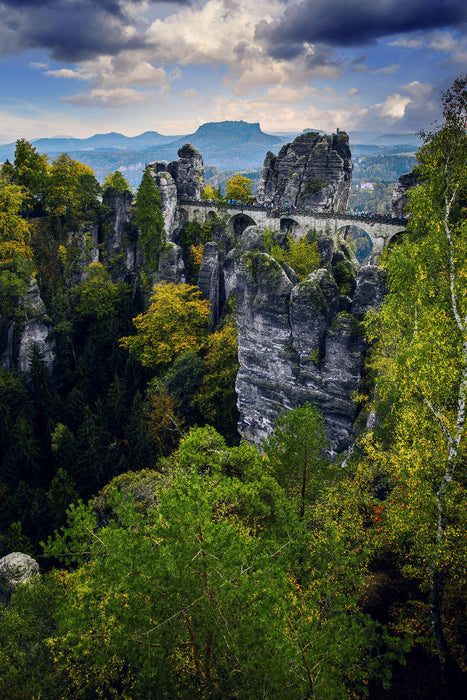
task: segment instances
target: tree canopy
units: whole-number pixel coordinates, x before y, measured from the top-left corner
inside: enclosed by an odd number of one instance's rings
[[[207,340],[210,315],[210,306],[208,301],[202,298],[201,292],[196,286],[183,284],[161,283],[154,287],[148,311],[136,317],[133,322],[137,331],[136,335],[122,338],[120,344],[145,366],[159,372],[166,368],[177,356],[191,349],[199,349]]]
[[[139,236],[143,248],[146,264],[152,269],[156,269],[160,254],[165,244],[166,240],[164,225],[164,221],[161,209],[161,200],[158,188],[152,176],[150,168],[146,165],[136,197],[135,210],[135,222],[139,229]]]
[[[256,201],[252,192],[252,180],[242,175],[236,175],[226,182],[226,193],[225,197],[228,199],[232,199],[246,203],[250,203]]]

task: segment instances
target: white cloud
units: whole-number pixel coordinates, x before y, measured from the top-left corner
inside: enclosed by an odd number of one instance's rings
[[[388,42],[390,46],[399,47],[410,49],[418,49],[426,46],[426,40],[424,36],[408,36],[406,37],[402,37],[392,42]]]
[[[250,121],[259,121],[263,129],[270,132],[279,131],[301,131],[305,128],[316,128],[331,132],[337,128],[348,129],[353,128],[361,112],[360,108],[355,106],[328,110],[304,103],[304,104],[277,102],[271,102],[271,92],[267,92],[263,97],[250,99],[236,99],[218,98],[210,115],[211,119],[216,121],[229,119]]]
[[[400,119],[404,116],[406,107],[411,101],[410,97],[395,93],[396,94],[389,95],[381,106],[380,111],[381,115],[395,120]]]
[[[121,107],[141,102],[149,101],[153,97],[148,93],[142,92],[128,88],[122,87],[123,88],[100,89],[101,88],[92,89],[87,93],[83,93],[73,96],[59,98],[63,102],[78,105],[108,107]]]
[[[72,70],[73,69],[61,68],[63,69],[51,70],[47,70],[44,74],[59,78],[85,80],[89,80],[91,76],[80,71]]]
[[[391,74],[395,72],[400,68],[400,64],[394,64],[392,65],[386,66],[379,69],[373,70],[374,74]]]

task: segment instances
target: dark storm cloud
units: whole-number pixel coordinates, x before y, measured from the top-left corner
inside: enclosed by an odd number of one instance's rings
[[[452,27],[463,28],[467,19],[467,6],[464,0],[370,0],[303,0],[296,5],[287,8],[282,19],[272,23],[261,22],[257,28],[257,38],[266,40],[271,55],[278,58],[288,58],[299,55],[303,50],[304,43],[318,43],[337,47],[356,46],[373,43],[379,38],[385,36],[410,33],[421,30],[430,30]]]
[[[132,19],[125,13],[129,5],[138,5],[138,0],[0,0],[0,9],[2,16],[2,22],[0,28],[0,46],[3,53],[20,53],[28,49],[41,48],[48,50],[52,59],[71,62],[89,59],[101,54],[116,55],[121,49],[141,47],[144,43],[142,37],[128,31],[132,26]],[[178,4],[186,4],[186,0],[170,0]]]

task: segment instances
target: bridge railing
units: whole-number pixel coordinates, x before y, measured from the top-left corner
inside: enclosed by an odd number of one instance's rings
[[[242,213],[246,211],[258,212],[259,211],[265,212],[270,218],[282,218],[288,216],[311,216],[315,218],[330,219],[336,219],[372,222],[383,222],[387,224],[406,227],[407,223],[407,219],[402,217],[396,218],[387,215],[367,213],[361,213],[349,212],[345,213],[325,212],[316,211],[308,207],[301,208],[291,207],[273,208],[267,205],[258,203],[248,204],[233,202],[226,202],[219,204],[219,202],[211,200],[201,200],[184,198],[180,198],[177,204],[208,208],[212,209],[223,208],[239,210]]]

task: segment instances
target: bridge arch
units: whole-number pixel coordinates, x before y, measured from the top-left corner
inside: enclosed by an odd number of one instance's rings
[[[291,234],[297,236],[301,228],[300,224],[295,220],[289,217],[284,217],[280,219],[280,230],[282,233]]]
[[[243,233],[249,226],[257,226],[256,221],[252,217],[242,212],[232,216],[229,221],[227,226],[229,233],[233,234],[235,238],[239,238]]]
[[[352,246],[356,258],[359,264],[363,264],[367,262],[372,254],[374,245],[372,238],[365,228],[356,224],[344,226],[340,231],[340,237]]]

